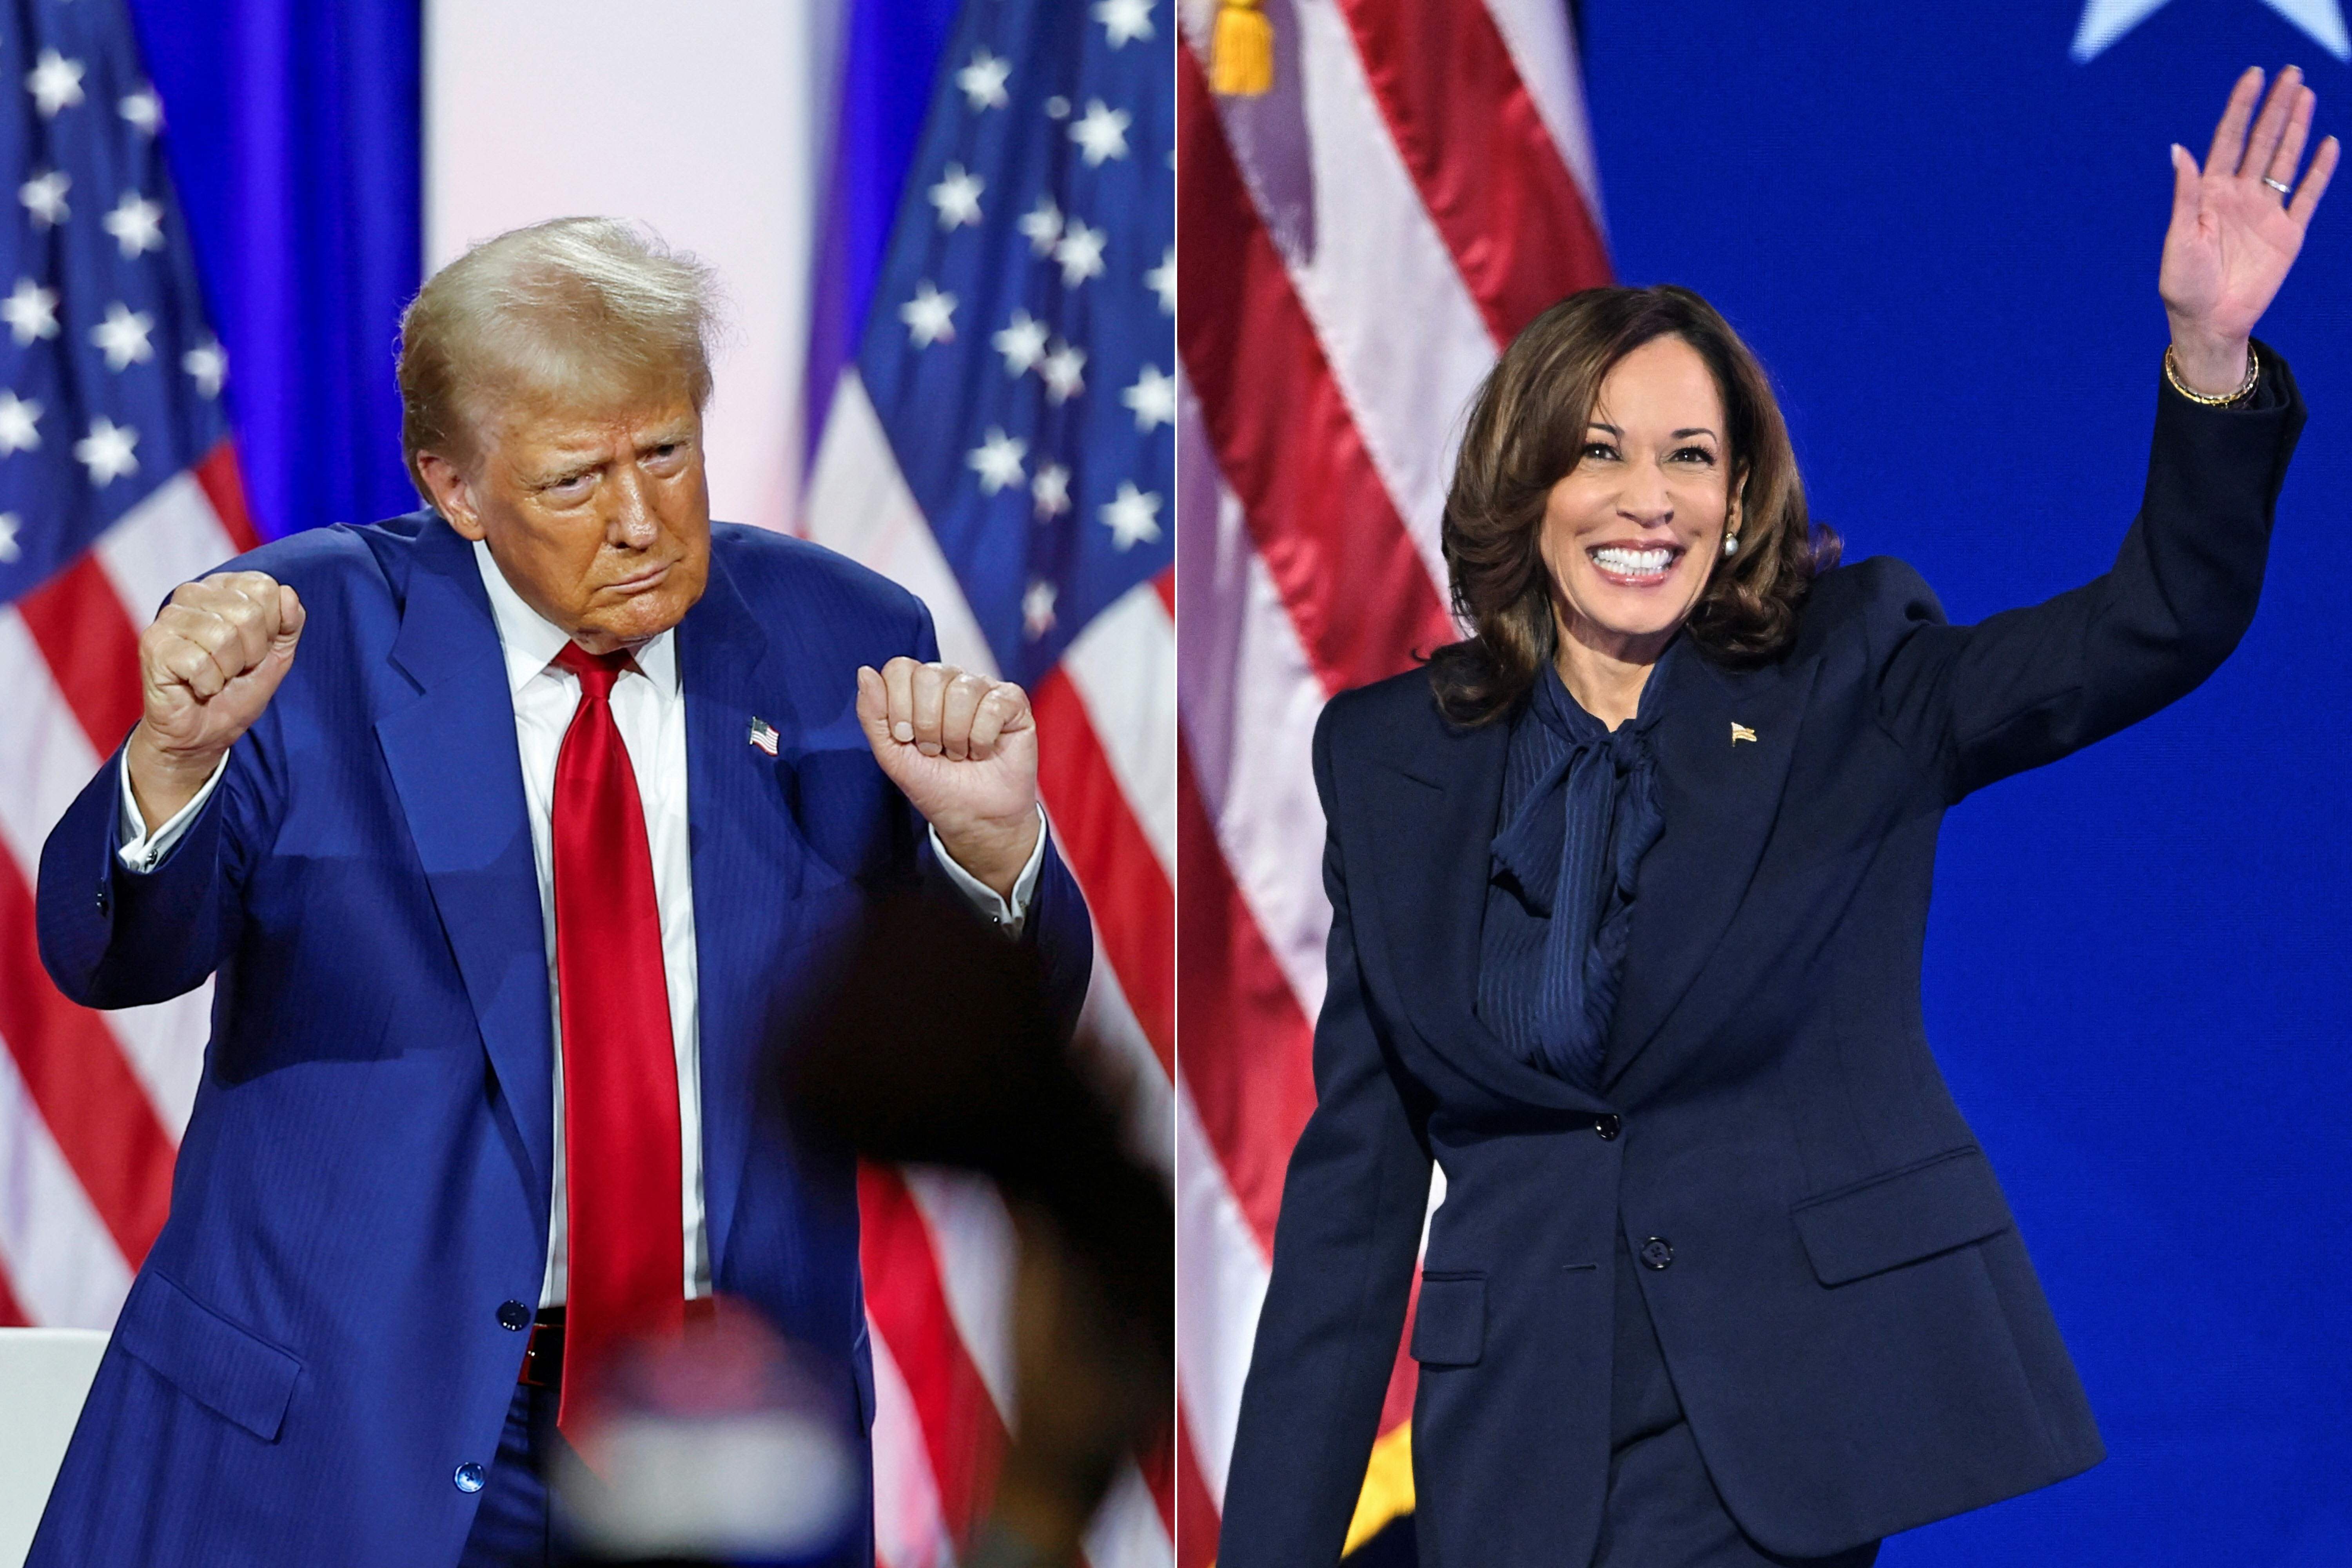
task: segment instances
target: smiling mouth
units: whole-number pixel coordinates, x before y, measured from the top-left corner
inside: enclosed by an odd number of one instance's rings
[[[1625,586],[1646,586],[1663,583],[1670,574],[1685,550],[1673,545],[1629,546],[1610,544],[1590,547],[1586,552],[1600,575],[1608,582]]]

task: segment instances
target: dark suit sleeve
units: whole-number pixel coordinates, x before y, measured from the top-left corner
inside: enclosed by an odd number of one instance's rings
[[[1432,1176],[1422,1120],[1400,1090],[1378,1021],[1368,1007],[1358,966],[1339,835],[1335,827],[1326,843],[1325,879],[1333,914],[1328,950],[1328,989],[1314,1037],[1315,1108],[1290,1159],[1277,1225],[1271,1279],[1261,1312],[1228,1477],[1219,1553],[1222,1568],[1305,1568],[1337,1563],[1357,1502],[1400,1340]],[[1328,821],[1334,809],[1329,710],[1315,737],[1315,770]]]
[[[182,837],[152,871],[138,874],[122,866],[119,855],[121,753],[110,757],[53,828],[43,848],[38,879],[37,926],[43,963],[61,993],[84,1006],[115,1008],[157,1004],[192,990],[217,969],[236,932],[245,846],[257,840],[256,826],[270,815],[271,784],[258,758],[268,713],[232,750],[226,771]]]
[[[1909,567],[1883,558],[1862,565],[1881,722],[1951,801],[2005,776],[2055,760],[2149,715],[2199,686],[2235,647],[2251,622],[2260,593],[2274,505],[2305,414],[2285,362],[2262,344],[2263,379],[2249,407],[2205,408],[2161,387],[2143,505],[2111,570],[2089,584],[2038,605],[2005,612],[1969,627],[1947,625],[1934,595]],[[2023,547],[2001,528],[1987,530],[1986,548]]]

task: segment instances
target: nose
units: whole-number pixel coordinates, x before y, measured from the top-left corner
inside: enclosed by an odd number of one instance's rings
[[[614,501],[607,521],[608,542],[624,548],[641,551],[650,548],[658,537],[659,530],[645,476],[632,465],[617,465],[614,480],[609,490]]]
[[[1622,518],[1643,528],[1662,527],[1671,522],[1675,513],[1673,496],[1665,476],[1651,465],[1633,465],[1619,498],[1617,510]]]

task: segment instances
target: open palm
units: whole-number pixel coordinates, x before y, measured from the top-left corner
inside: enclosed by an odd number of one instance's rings
[[[2263,81],[2260,68],[2250,69],[2238,80],[2219,124],[2202,169],[2184,148],[2175,147],[2176,197],[2160,264],[2159,292],[2173,321],[2175,337],[2218,344],[2242,344],[2272,301],[2301,248],[2306,227],[2339,160],[2339,142],[2332,135],[2319,145],[2298,187],[2294,184],[2314,118],[2315,95],[2294,68],[2287,68],[2254,117]]]

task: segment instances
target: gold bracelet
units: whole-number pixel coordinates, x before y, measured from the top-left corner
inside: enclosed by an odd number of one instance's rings
[[[2231,405],[2243,401],[2253,392],[2262,371],[2258,350],[2250,342],[2248,346],[2248,372],[2245,381],[2232,393],[2218,396],[2200,394],[2189,387],[2180,377],[2173,347],[2168,344],[2163,356],[2165,374],[2174,391],[2185,398],[2200,405],[2216,407]]]

